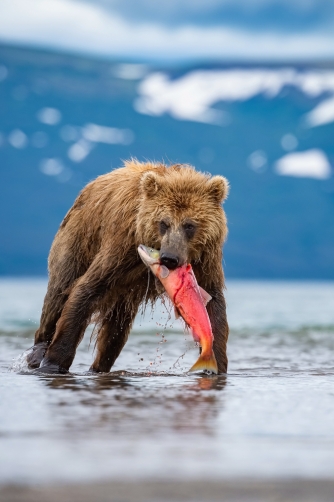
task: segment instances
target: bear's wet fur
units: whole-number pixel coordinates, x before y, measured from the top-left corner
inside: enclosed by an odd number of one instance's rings
[[[91,319],[97,321],[99,327],[96,344],[96,356],[90,370],[94,372],[108,372],[119,355],[126,342],[135,316],[141,303],[150,301],[154,302],[161,292],[152,279],[148,284],[148,271],[138,255],[137,248],[140,243],[155,248],[178,265],[188,262],[192,264],[198,283],[213,297],[207,307],[214,335],[214,350],[220,374],[227,371],[226,345],[228,336],[228,328],[224,295],[224,276],[222,266],[222,247],[227,234],[227,225],[224,211],[221,205],[228,193],[228,183],[224,177],[200,173],[188,165],[166,165],[159,163],[140,163],[134,159],[125,163],[123,167],[99,177],[84,188],[63,220],[53,242],[48,261],[49,281],[42,312],[40,326],[35,335],[35,349],[28,361],[31,367],[44,372],[64,372],[70,368],[77,348]]]

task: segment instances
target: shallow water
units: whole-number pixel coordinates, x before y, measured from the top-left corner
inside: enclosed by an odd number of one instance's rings
[[[110,374],[98,376],[85,375],[93,358],[93,345],[88,332],[80,346],[69,376],[37,376],[26,371],[24,356],[19,356],[32,345],[34,331],[37,326],[46,284],[44,280],[0,280],[0,482],[86,481],[100,479],[144,478],[157,479],[174,478],[181,479],[247,477],[333,477],[334,466],[334,283],[311,283],[229,282],[227,286],[228,316],[231,329],[229,344],[229,372],[227,376],[212,377],[188,375],[187,371],[196,359],[198,351],[189,334],[184,333],[181,322],[174,320],[165,305],[159,305],[155,311],[138,317],[129,340]]]

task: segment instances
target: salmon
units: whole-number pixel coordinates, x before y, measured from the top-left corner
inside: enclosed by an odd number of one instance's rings
[[[192,372],[204,371],[217,374],[218,370],[216,359],[213,350],[213,336],[212,329],[206,306],[211,297],[206,291],[199,286],[190,264],[186,264],[177,268],[174,270],[170,270],[160,263],[159,251],[142,245],[137,248],[143,262],[150,268],[152,272],[161,282],[173,304],[177,314],[181,315],[184,320],[191,330],[195,341],[200,343],[201,351],[199,358],[189,371]]]

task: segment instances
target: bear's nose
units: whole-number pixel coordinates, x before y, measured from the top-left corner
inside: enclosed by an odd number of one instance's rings
[[[176,269],[179,263],[179,261],[178,257],[172,254],[168,253],[162,253],[160,260],[161,264],[165,266],[170,270],[172,270]]]

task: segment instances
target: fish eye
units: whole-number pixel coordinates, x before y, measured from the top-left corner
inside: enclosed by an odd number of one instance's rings
[[[169,228],[169,224],[167,222],[163,221],[162,220],[159,224],[159,230],[161,235],[164,235],[167,231]]]

